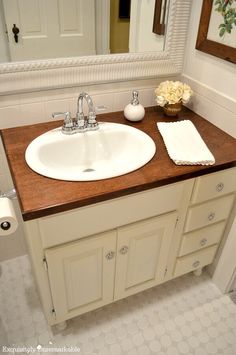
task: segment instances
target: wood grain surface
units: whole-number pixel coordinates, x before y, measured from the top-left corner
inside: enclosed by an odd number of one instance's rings
[[[98,181],[82,182],[76,182],[62,181],[44,177],[36,173],[29,168],[24,158],[26,148],[33,139],[49,130],[60,126],[63,121],[56,121],[1,130],[2,138],[12,176],[20,204],[23,220],[29,220],[68,210],[149,189],[157,187],[236,166],[236,140],[232,137],[199,116],[186,108],[175,118],[167,118],[159,108],[147,108],[143,121],[132,124],[125,119],[122,112],[104,114],[98,116],[98,121],[105,121],[121,123],[134,126],[150,135],[157,147],[156,153],[152,160],[140,169],[122,176]],[[216,162],[213,166],[178,166],[169,158],[161,136],[157,129],[156,122],[161,121],[174,121],[190,118],[215,158]]]

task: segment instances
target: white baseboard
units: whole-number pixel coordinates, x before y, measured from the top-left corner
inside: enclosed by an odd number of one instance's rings
[[[236,138],[236,100],[223,94],[204,84],[184,74],[180,77],[182,81],[190,85],[190,86],[194,92],[194,94],[191,100],[187,106],[192,110],[232,136]]]

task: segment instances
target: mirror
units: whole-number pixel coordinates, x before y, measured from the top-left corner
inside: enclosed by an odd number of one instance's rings
[[[75,57],[102,54],[133,53],[159,51],[164,51],[164,31],[160,34],[152,32],[152,26],[155,8],[159,8],[164,14],[168,14],[168,0],[61,0],[57,1],[53,0],[0,0],[0,49],[0,62],[7,62],[68,57]],[[167,21],[166,15],[163,21]]]
[[[66,57],[67,56],[51,59],[30,60],[0,63],[0,95],[16,93],[36,91],[67,87],[89,85],[100,83],[134,80],[148,78],[155,78],[159,76],[165,76],[176,75],[181,72],[191,4],[191,0],[169,0],[168,7],[168,21],[165,27],[164,44],[159,51],[156,45],[151,51],[140,46],[136,36],[132,37],[131,32],[129,36],[133,38],[131,42],[135,50],[125,53],[74,56]],[[148,22],[143,22],[147,29],[150,25],[152,36],[158,36],[153,32],[153,18]],[[140,13],[140,0],[132,0],[131,5],[133,1],[139,11],[136,15]],[[140,18],[136,16],[136,34],[140,27],[139,24]],[[153,2],[153,12],[155,3],[162,0],[141,0],[149,3]],[[105,23],[100,15],[101,26],[100,27],[102,32]],[[101,40],[100,47],[106,46],[107,41]],[[106,4],[106,0],[96,0],[96,3]],[[49,0],[51,2],[66,3],[62,0]],[[32,0],[19,0],[29,4]],[[101,13],[104,14],[104,8],[101,6]],[[47,3],[47,0],[37,0],[41,2]],[[56,49],[51,45],[54,54]],[[6,1],[13,2],[18,0],[7,0]],[[34,46],[34,51],[37,51],[37,46]],[[159,36],[163,41],[163,35]],[[66,32],[63,37],[67,37]],[[78,0],[69,0],[75,2]],[[85,1],[79,1],[84,4]],[[88,4],[90,0],[86,0]],[[66,54],[66,50],[62,53]]]

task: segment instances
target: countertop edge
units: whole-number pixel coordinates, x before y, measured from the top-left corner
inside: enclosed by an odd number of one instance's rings
[[[161,181],[158,181],[126,189],[121,190],[107,194],[96,196],[86,199],[78,201],[74,201],[69,203],[52,206],[45,208],[35,210],[27,211],[22,212],[22,217],[25,222],[28,221],[40,218],[45,217],[59,213],[65,212],[79,208],[118,198],[126,196],[156,188],[166,186],[170,184],[176,183],[190,179],[199,177],[207,174],[212,173],[231,168],[236,167],[236,162],[232,162],[219,166],[210,166],[210,169],[194,172],[196,173],[188,173],[181,176],[175,177],[171,177]],[[19,200],[21,205],[20,198]]]

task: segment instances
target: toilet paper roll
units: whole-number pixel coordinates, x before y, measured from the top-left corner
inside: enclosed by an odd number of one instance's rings
[[[11,234],[15,232],[18,226],[18,224],[14,209],[13,204],[11,200],[5,197],[1,197],[0,200],[0,236],[6,236]]]

